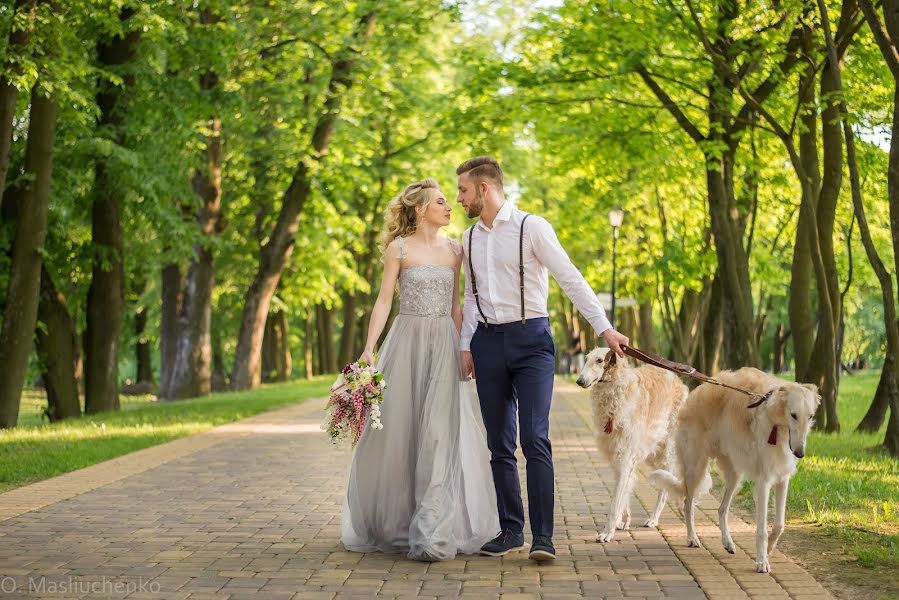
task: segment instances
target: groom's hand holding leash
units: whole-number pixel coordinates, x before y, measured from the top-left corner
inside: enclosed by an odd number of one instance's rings
[[[612,328],[609,328],[602,332],[601,335],[607,343],[610,349],[623,358],[625,355],[622,346],[629,345],[629,338]]]
[[[460,351],[461,368],[463,377],[470,379],[475,379],[475,372],[472,355],[470,351]]]

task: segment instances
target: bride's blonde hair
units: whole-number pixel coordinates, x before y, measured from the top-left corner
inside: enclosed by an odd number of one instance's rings
[[[384,229],[381,236],[381,242],[385,251],[389,244],[398,237],[407,237],[415,232],[417,225],[417,217],[416,210],[420,207],[424,210],[438,196],[438,182],[432,178],[428,178],[409,185],[399,194],[390,201],[386,209]]]

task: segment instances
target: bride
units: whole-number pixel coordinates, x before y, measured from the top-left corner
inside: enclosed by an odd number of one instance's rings
[[[371,316],[366,346],[360,360],[373,364],[374,348],[390,312],[394,290],[399,282],[400,310],[382,346],[377,367],[387,380],[380,431],[367,426],[354,451],[342,517],[342,544],[353,551],[405,552],[410,559],[432,561],[453,559],[456,553],[472,554],[499,532],[496,500],[485,437],[472,384],[460,382],[459,335],[462,317],[459,302],[461,251],[458,243],[437,234],[450,220],[451,208],[433,178],[411,184],[390,202],[386,214],[384,268],[380,292]]]

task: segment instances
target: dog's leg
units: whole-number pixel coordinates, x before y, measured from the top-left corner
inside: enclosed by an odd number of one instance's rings
[[[763,573],[770,573],[770,568],[767,553],[768,532],[767,531],[767,520],[768,502],[771,484],[767,481],[755,481],[754,498],[756,510],[756,543],[757,549],[756,572]]]
[[[628,494],[628,500],[623,507],[621,519],[619,520],[618,527],[619,530],[629,530],[630,526],[630,519],[629,502],[630,494]]]
[[[716,460],[725,480],[725,487],[721,502],[718,511],[722,543],[727,553],[735,554],[735,546],[729,530],[729,509],[734,495],[739,485],[741,478],[732,465],[725,457],[720,457]]]
[[[656,505],[652,514],[647,520],[643,526],[653,528],[658,526],[659,519],[667,498],[667,491],[660,489]]]
[[[775,516],[772,531],[768,541],[768,553],[773,552],[784,530],[785,522],[785,508],[786,504],[789,479],[784,479],[776,483],[775,488]]]
[[[684,445],[679,450],[682,457],[683,479],[685,488],[684,511],[684,516],[687,529],[688,547],[702,547],[701,543],[695,529],[694,510],[694,500],[705,478],[709,460],[708,455],[701,449],[694,446]]]
[[[694,500],[692,490],[688,490],[684,500],[684,513],[687,530],[688,543],[688,547],[702,548],[702,545],[695,530],[694,511]]]
[[[596,537],[597,541],[603,543],[610,542],[614,537],[615,531],[623,512],[625,508],[625,504],[629,499],[629,495],[631,484],[633,477],[634,462],[631,457],[627,457],[622,463],[618,472],[615,491],[610,507],[609,517],[607,528]]]

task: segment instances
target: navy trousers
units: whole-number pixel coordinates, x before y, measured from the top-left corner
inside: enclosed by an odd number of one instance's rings
[[[555,349],[548,320],[544,317],[498,325],[479,323],[471,343],[481,410],[486,430],[501,528],[522,534],[524,526],[524,513],[515,451],[517,446],[516,434],[520,422],[520,440],[526,463],[530,523],[533,536],[553,536],[554,480],[551,444],[549,438],[549,417],[553,385]]]

